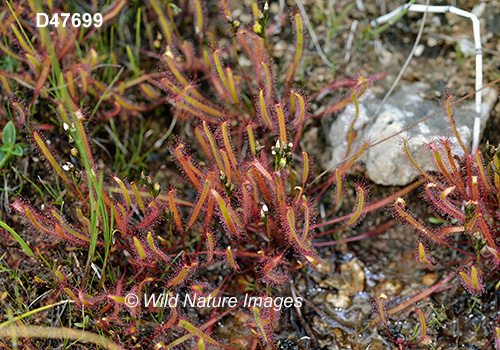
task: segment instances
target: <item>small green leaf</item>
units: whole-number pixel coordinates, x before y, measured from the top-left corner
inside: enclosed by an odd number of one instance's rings
[[[23,149],[21,145],[20,144],[16,144],[12,153],[14,155],[18,156],[22,156],[23,154]]]
[[[16,130],[14,125],[12,121],[9,121],[5,126],[3,130],[2,140],[4,145],[9,145],[12,147],[14,146],[16,138]]]
[[[438,218],[432,217],[431,216],[428,220],[430,223],[435,224],[443,224],[446,223],[442,220]]]

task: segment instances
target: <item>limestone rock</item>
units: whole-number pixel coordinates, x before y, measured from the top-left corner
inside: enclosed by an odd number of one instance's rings
[[[424,170],[429,171],[436,170],[433,158],[426,146],[429,142],[439,137],[449,137],[456,140],[453,135],[449,120],[444,111],[439,114],[413,127],[400,136],[391,138],[367,150],[359,160],[364,163],[366,171],[365,175],[375,183],[383,185],[397,185],[402,186],[410,183],[419,175],[418,171],[413,167],[404,154],[402,143],[403,137],[410,138],[409,145],[409,150],[415,160]],[[426,100],[422,97],[424,92],[430,86],[419,82],[401,88],[389,98],[376,118],[371,117],[381,102],[372,95],[368,95],[359,104],[360,113],[354,127],[357,135],[352,150],[359,149],[363,141],[369,140],[371,144],[397,133],[439,110],[441,106],[432,101]],[[355,111],[353,106],[348,106],[335,120],[327,133],[327,139],[332,147],[332,155],[327,167],[337,164],[344,159],[347,146],[347,133]],[[458,131],[463,142],[467,145],[472,144],[472,131],[475,113],[474,98],[454,106],[455,120]],[[481,133],[485,126],[491,110],[498,98],[495,89],[487,88],[483,92]]]

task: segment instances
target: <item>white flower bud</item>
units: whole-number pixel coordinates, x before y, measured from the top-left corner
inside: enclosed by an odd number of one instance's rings
[[[69,129],[69,127],[67,123],[63,123],[63,129],[66,131],[70,130]]]
[[[264,204],[262,207],[261,211],[260,213],[262,218],[265,218],[266,217],[268,212],[268,208],[267,205]]]
[[[72,163],[68,162],[65,163],[67,164],[62,165],[62,168],[63,170],[68,172],[69,171],[73,169],[74,167]]]

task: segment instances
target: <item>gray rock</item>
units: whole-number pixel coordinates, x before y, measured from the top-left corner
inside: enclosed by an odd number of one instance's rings
[[[426,146],[429,142],[438,137],[449,137],[455,141],[448,117],[443,111],[437,115],[421,123],[410,129],[403,135],[391,138],[367,150],[359,160],[363,163],[366,170],[365,175],[375,183],[383,185],[406,185],[415,179],[419,174],[404,154],[402,143],[403,138],[410,138],[409,145],[409,150],[416,162],[426,171],[436,170],[433,158]],[[354,127],[357,137],[351,149],[351,154],[360,148],[363,142],[368,139],[370,144],[390,136],[410,126],[423,118],[436,112],[442,107],[432,101],[423,100],[423,92],[430,87],[423,83],[415,83],[401,88],[390,97],[377,117],[373,120],[371,117],[380,103],[373,95],[368,95],[359,103],[360,113]],[[327,139],[332,147],[332,156],[327,165],[328,167],[341,162],[345,157],[347,146],[347,133],[355,113],[354,106],[348,106],[336,119],[327,133]],[[474,99],[461,103],[454,108],[456,125],[461,138],[465,145],[470,147],[472,140],[472,130],[475,114]],[[481,127],[483,131],[490,113],[497,99],[496,91],[491,88],[483,90],[482,119]],[[458,146],[456,150],[459,155],[462,150]]]

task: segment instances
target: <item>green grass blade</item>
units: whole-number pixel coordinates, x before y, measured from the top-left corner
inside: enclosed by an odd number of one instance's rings
[[[0,226],[9,232],[22,247],[25,252],[31,257],[35,257],[35,255],[31,249],[27,244],[12,228],[2,221],[0,221]]]

